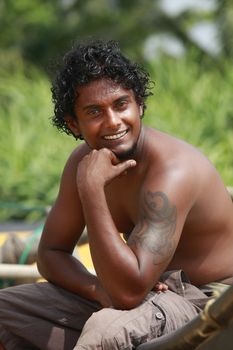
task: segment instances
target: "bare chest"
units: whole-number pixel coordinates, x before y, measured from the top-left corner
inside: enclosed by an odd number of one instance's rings
[[[135,183],[131,183],[127,181],[120,182],[116,181],[115,183],[108,186],[105,191],[107,203],[112,217],[115,224],[119,232],[123,233],[127,237],[132,231],[139,219],[139,186]]]

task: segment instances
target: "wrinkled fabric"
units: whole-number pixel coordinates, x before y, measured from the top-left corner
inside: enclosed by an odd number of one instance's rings
[[[159,279],[168,285],[169,291],[158,293],[154,292],[150,292],[142,304],[134,309],[125,311],[112,309],[104,309],[93,314],[88,320],[85,325],[74,350],[93,350],[98,349],[109,350],[113,349],[126,350],[134,349],[139,345],[162,335],[167,334],[181,327],[194,318],[200,311],[209,298],[201,291],[190,283],[183,271],[168,271]]]
[[[21,285],[0,290],[0,340],[7,350],[31,350],[35,349],[48,350],[69,350],[73,348],[78,339],[84,325],[88,318],[95,312],[101,309],[101,305],[69,292],[50,283],[45,282],[43,283],[38,283]]]
[[[172,271],[164,274],[161,278],[169,287],[168,291],[160,293],[150,292],[140,306],[131,310],[117,310],[113,308],[102,308],[100,304],[86,299],[47,282],[21,285],[0,290],[0,340],[7,350],[34,350],[39,349],[43,350],[100,349],[117,349],[126,350],[133,349],[140,344],[170,332],[181,327],[199,313],[209,299],[204,292],[189,283],[188,279],[182,271]]]
[[[198,309],[186,299],[171,291],[168,291],[159,293],[151,292],[146,300],[138,307],[128,311],[124,311],[112,309],[103,309],[92,315],[85,324],[83,331],[74,349],[79,350],[83,349],[88,350],[102,349],[107,350],[117,349],[124,350],[134,349],[139,345],[160,336],[171,332],[182,326],[198,314]]]

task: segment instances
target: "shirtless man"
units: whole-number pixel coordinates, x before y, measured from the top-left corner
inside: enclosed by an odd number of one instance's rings
[[[214,281],[229,281],[233,274],[233,207],[231,199],[216,169],[202,153],[187,143],[164,133],[142,125],[141,119],[145,108],[145,101],[149,94],[150,81],[146,72],[123,56],[114,42],[97,42],[77,47],[65,57],[64,65],[52,89],[55,106],[54,124],[64,131],[84,140],[73,152],[68,160],[63,173],[58,197],[47,218],[38,252],[38,267],[41,273],[50,283],[39,283],[5,289],[0,292],[0,339],[6,349],[74,349],[134,349],[139,344],[176,329],[192,319],[200,310],[199,305],[187,298],[183,289],[191,287],[199,300],[207,297],[198,287]],[[86,225],[90,248],[96,274],[92,274],[71,254]],[[157,281],[164,280],[164,272],[174,270],[181,291],[168,289]],[[192,284],[182,282],[181,270],[187,274]],[[125,240],[121,239],[120,232],[124,233]]]

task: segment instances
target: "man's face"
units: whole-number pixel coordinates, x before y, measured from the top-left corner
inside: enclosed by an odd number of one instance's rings
[[[107,148],[114,152],[121,160],[128,157],[135,147],[140,133],[141,125],[140,117],[142,110],[136,101],[132,90],[127,90],[110,80],[106,79],[102,79],[93,82],[78,89],[78,96],[75,105],[75,112],[77,120],[77,126],[79,131],[88,145],[93,149]]]

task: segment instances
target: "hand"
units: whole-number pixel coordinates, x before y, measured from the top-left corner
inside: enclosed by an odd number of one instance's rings
[[[158,293],[167,291],[168,290],[168,286],[164,283],[158,281],[152,289],[154,291]]]
[[[136,163],[133,159],[122,162],[119,161],[113,152],[108,149],[104,148],[99,150],[94,150],[84,157],[78,166],[77,173],[77,185],[80,192],[83,188],[100,187],[104,187],[108,183],[118,176],[125,173],[128,169],[136,165]]]

